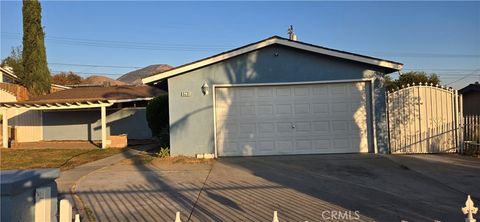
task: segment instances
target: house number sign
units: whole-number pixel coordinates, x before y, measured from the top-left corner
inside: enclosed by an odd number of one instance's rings
[[[191,92],[189,91],[182,91],[180,95],[182,97],[191,97]]]

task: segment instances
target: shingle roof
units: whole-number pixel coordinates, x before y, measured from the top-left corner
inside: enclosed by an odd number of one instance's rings
[[[462,94],[466,94],[472,92],[480,92],[480,83],[478,82],[473,83],[475,84],[470,84],[467,86],[459,90],[459,93]]]

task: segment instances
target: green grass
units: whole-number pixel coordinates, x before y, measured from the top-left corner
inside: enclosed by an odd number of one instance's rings
[[[44,168],[60,168],[62,171],[67,170],[86,163],[105,158],[119,153],[123,151],[123,149],[49,149],[2,149],[0,151],[0,169],[4,170],[11,169],[21,169]]]

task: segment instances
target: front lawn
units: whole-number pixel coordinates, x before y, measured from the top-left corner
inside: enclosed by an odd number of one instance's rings
[[[117,154],[123,151],[123,149],[6,149],[2,148],[0,151],[0,169],[4,170],[11,169],[21,169],[44,168],[60,168],[62,171],[70,169],[83,164],[104,158]]]

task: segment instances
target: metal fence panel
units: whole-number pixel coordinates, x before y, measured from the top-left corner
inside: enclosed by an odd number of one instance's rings
[[[443,153],[456,152],[459,145],[458,136],[458,130],[460,125],[458,108],[460,99],[456,90],[443,87],[424,84],[417,84],[419,85],[408,86],[398,90],[387,93],[387,103],[389,127],[390,149],[391,153],[398,154],[421,153]]]

